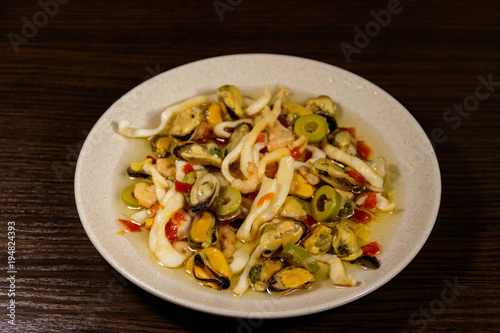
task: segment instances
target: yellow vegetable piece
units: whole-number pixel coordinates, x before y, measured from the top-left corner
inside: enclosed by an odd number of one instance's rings
[[[212,127],[219,123],[223,121],[222,116],[222,112],[220,107],[218,103],[212,103],[208,109],[207,112],[207,120],[208,122]]]

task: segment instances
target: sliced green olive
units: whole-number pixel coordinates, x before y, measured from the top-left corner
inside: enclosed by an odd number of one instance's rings
[[[311,114],[309,115],[301,116],[295,121],[294,126],[294,130],[295,134],[299,137],[303,135],[307,137],[309,143],[318,143],[327,135],[329,131],[329,127],[327,122],[323,116],[315,114]]]
[[[311,212],[314,219],[318,221],[333,221],[337,216],[339,212],[342,198],[340,194],[332,187],[328,185],[322,185],[315,193],[311,202]]]
[[[234,187],[230,186],[227,186],[222,188],[218,196],[214,200],[212,204],[212,208],[215,213],[219,216],[226,216],[235,213],[239,208],[241,204],[242,199],[240,191]]]
[[[320,269],[319,265],[315,259],[303,248],[293,243],[287,243],[282,251],[281,256],[285,261],[293,265],[303,267],[311,273],[315,273]]]
[[[133,209],[142,208],[143,208],[143,206],[139,204],[138,200],[135,197],[133,193],[136,185],[138,183],[133,183],[128,185],[122,190],[121,195],[121,199],[124,204],[128,207]]]
[[[194,184],[196,180],[196,172],[191,172],[187,174],[186,174],[181,182],[189,184]],[[188,193],[183,193],[186,201],[189,205],[190,203],[190,192],[186,192]]]

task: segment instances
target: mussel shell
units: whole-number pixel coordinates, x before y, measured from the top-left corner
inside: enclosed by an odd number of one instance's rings
[[[196,180],[191,189],[190,196],[190,201],[189,205],[192,212],[197,213],[209,207],[215,198],[219,194],[220,188],[220,179],[212,173],[204,172],[197,176]]]
[[[380,268],[381,265],[379,260],[374,256],[368,256],[362,255],[364,256],[361,256],[354,261],[354,263],[358,264],[363,267],[369,269],[376,269]]]
[[[217,144],[212,142],[200,144],[193,142],[187,142],[176,145],[172,150],[172,153],[176,158],[181,159],[194,164],[201,165],[207,165],[216,167],[220,168],[222,164],[222,152]]]
[[[202,112],[197,108],[193,108],[179,112],[177,116],[172,124],[171,131],[171,135],[176,138],[182,141],[189,140],[198,126],[201,122],[202,118]]]
[[[232,120],[237,120],[244,116],[242,109],[242,99],[240,91],[236,86],[232,85],[225,85],[217,88],[217,96],[219,101],[221,105],[223,105],[226,112]]]
[[[307,226],[302,222],[298,220],[283,220],[285,221],[273,222],[268,223],[263,227],[260,239],[260,245],[263,257],[271,257],[280,252],[287,243],[293,243],[295,244],[301,241],[307,234]]]
[[[160,148],[160,145],[158,144],[160,140],[167,140],[168,146],[170,146],[170,144],[173,139],[171,136],[164,134],[156,134],[151,138],[150,143],[152,151],[156,156],[161,158],[166,157],[170,155],[170,151],[169,147],[166,147]]]
[[[320,95],[315,99],[309,100],[306,105],[306,109],[307,108],[315,112],[320,111],[326,112],[327,113],[334,117],[336,114],[337,108],[330,97],[326,95]]]
[[[346,222],[340,222],[334,227],[333,231],[333,235],[332,246],[335,253],[340,259],[347,261],[353,261],[362,256],[363,252],[360,246],[356,235]]]
[[[265,291],[268,287],[269,281],[275,273],[282,269],[284,265],[283,261],[279,258],[272,258],[270,259],[262,260],[251,268],[249,274],[249,280],[254,290],[259,291]]]
[[[150,177],[150,175],[144,172],[138,171],[133,170],[132,167],[129,166],[127,169],[127,175],[128,173],[129,177],[136,178],[142,178],[146,179]]]
[[[197,215],[193,220],[187,239],[189,246],[194,249],[200,249],[207,248],[217,243],[219,236],[219,228],[220,224],[218,219],[215,214],[208,210],[205,211]]]
[[[210,247],[196,252],[187,262],[186,265],[188,271],[191,276],[204,285],[219,290],[224,290],[230,288],[230,280],[232,276],[232,271],[221,251],[214,247]]]
[[[248,123],[241,123],[234,128],[234,130],[229,139],[229,141],[225,151],[226,156],[239,144],[242,138],[252,130],[252,126]]]
[[[328,159],[324,158],[321,158],[314,162],[311,168],[312,173],[317,176],[322,180],[333,187],[340,190],[352,192],[359,192],[362,190],[363,186],[357,182],[344,171],[343,167],[336,163]]]
[[[295,266],[288,266],[275,273],[271,279],[269,283],[268,289],[272,292],[277,293],[282,293],[289,292],[294,290],[308,288],[313,285],[315,280],[313,275],[308,271],[304,268]]]

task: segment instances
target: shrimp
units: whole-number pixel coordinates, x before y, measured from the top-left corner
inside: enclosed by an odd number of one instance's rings
[[[269,141],[267,145],[268,151],[271,152],[280,148],[288,147],[289,144],[295,141],[295,138],[292,132],[280,125],[272,127],[269,131]]]
[[[235,248],[236,235],[234,231],[228,226],[223,226],[219,229],[220,237],[221,250],[224,255],[226,259],[228,259],[232,258],[233,254],[234,253],[236,249]]]
[[[299,169],[300,174],[307,180],[307,182],[311,184],[312,185],[316,185],[320,182],[320,178],[313,174],[309,168],[305,166],[301,166]]]
[[[163,176],[168,178],[174,176],[176,172],[176,169],[167,158],[160,158],[156,160],[156,168],[159,173]]]
[[[156,189],[155,185],[148,186],[146,183],[137,183],[134,189],[133,193],[139,204],[147,208],[149,208],[155,204],[158,200],[156,194]]]
[[[247,170],[249,174],[249,178],[246,180],[236,179],[232,181],[231,185],[236,188],[242,193],[245,194],[250,193],[256,190],[257,189],[259,177],[258,176],[258,169],[256,164],[252,162],[248,165]]]

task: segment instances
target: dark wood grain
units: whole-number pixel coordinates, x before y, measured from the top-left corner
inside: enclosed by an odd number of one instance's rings
[[[474,95],[481,76],[500,83],[500,2],[492,0],[479,1],[401,1],[402,11],[393,15],[387,25],[347,61],[339,45],[344,42],[354,45],[355,27],[363,28],[374,19],[371,13],[386,9],[389,3],[377,1],[232,1],[236,6],[219,17],[211,1],[71,1],[59,7],[55,15],[15,51],[8,36],[23,34],[23,17],[30,21],[42,9],[37,1],[1,1],[0,26],[0,182],[1,304],[0,332],[130,331],[135,332],[200,332],[208,329],[220,332],[322,332],[498,332],[500,325],[500,210],[499,206],[500,186],[500,84],[495,85],[489,95],[461,123],[446,121],[445,112]],[[377,84],[399,100],[412,114],[431,138],[434,130],[440,128],[447,137],[442,143],[433,139],[442,174],[442,203],[436,225],[426,244],[407,268],[380,289],[350,304],[325,312],[297,318],[249,321],[203,314],[171,304],[147,293],[119,276],[95,249],[82,228],[74,202],[73,179],[78,154],[88,132],[107,108],[122,95],[151,76],[189,62],[215,56],[248,52],[278,53],[311,58],[347,69]],[[7,221],[14,221],[16,228],[16,326],[9,326],[5,308],[9,302],[7,276]],[[425,312],[437,304],[447,283],[457,283],[461,288],[439,313]]]

